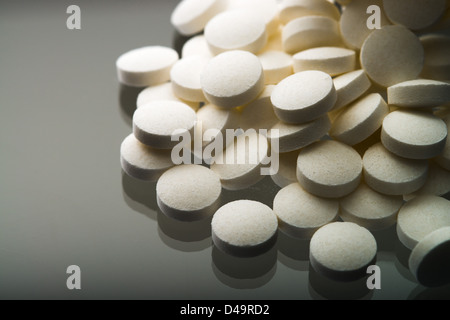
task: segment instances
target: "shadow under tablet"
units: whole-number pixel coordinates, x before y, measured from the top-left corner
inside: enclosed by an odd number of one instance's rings
[[[122,170],[122,192],[124,200],[129,207],[134,210],[148,217],[153,220],[157,219],[156,211],[158,210],[156,199],[156,182],[140,180],[129,176]]]
[[[212,242],[211,237],[211,223],[212,217],[211,217],[197,221],[188,222],[175,220],[165,215],[162,211],[158,209],[157,212],[158,230],[160,238],[165,244],[174,249],[185,252],[201,251],[211,246]]]
[[[244,199],[249,200],[258,201],[272,208],[273,206],[273,200],[276,195],[281,188],[274,183],[270,177],[271,176],[266,176],[260,181],[254,185],[246,189],[233,191],[222,189],[221,200],[221,205],[224,205],[230,202]]]
[[[132,121],[133,115],[137,107],[137,98],[140,92],[144,89],[143,87],[137,88],[128,86],[121,84],[119,90],[119,99],[120,113],[125,123],[132,127]]]
[[[298,239],[294,238],[279,230],[277,244],[279,253],[278,258],[279,261],[288,267],[295,270],[304,271],[309,271],[309,251],[310,239]]]
[[[246,258],[236,257],[225,253],[213,245],[212,252],[212,265],[213,271],[217,278],[223,283],[233,288],[240,289],[248,289],[257,288],[262,286],[270,281],[276,272],[277,250],[276,246],[273,246],[270,250],[265,253],[255,257]]]
[[[311,296],[315,299],[343,300],[370,299],[373,295],[373,291],[367,288],[367,277],[364,277],[355,281],[347,282],[336,281],[328,278],[316,272],[311,266],[309,272],[309,289]]]

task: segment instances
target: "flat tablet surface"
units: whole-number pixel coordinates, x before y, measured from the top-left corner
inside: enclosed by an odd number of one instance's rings
[[[237,9],[220,13],[210,20],[206,26],[204,34],[207,42],[211,51],[216,54],[231,50],[244,50],[256,54],[263,49],[267,42],[267,35],[265,22],[263,16],[256,14],[252,14],[252,11],[247,9]]]
[[[397,219],[397,214],[403,204],[403,198],[400,196],[391,196],[380,194],[369,187],[363,182],[354,192],[340,200],[341,211],[340,215],[343,220],[356,223],[370,230],[377,230],[387,228],[395,224]]]
[[[134,134],[129,134],[123,141],[121,145],[120,152],[122,168],[129,175],[139,179],[156,181],[166,170],[174,166],[171,156],[170,150],[163,150],[151,148],[141,143],[135,138]]]
[[[218,208],[222,189],[219,176],[211,170],[205,167],[198,165],[180,165],[167,170],[159,179],[156,186],[156,192],[160,209],[167,215],[177,220],[186,221],[192,221],[205,219],[213,215]]]
[[[399,211],[397,223],[397,233],[401,242],[407,247],[412,250],[419,242],[432,232],[442,227],[450,226],[450,201],[438,196],[430,195],[422,195],[424,196],[419,196],[407,202]]]
[[[383,8],[382,0],[359,0],[355,1],[352,1],[344,7],[341,17],[339,21],[342,37],[347,46],[353,49],[360,49],[368,35],[374,30],[367,28],[368,17],[370,17],[367,13],[368,8],[372,5],[378,6],[379,8]],[[390,24],[390,22],[385,15],[383,10],[380,10],[379,21],[381,26]]]
[[[339,9],[331,3],[324,0],[282,0],[279,6],[279,11],[280,21],[282,24],[286,24],[293,19],[305,16],[322,16],[329,17],[338,21],[340,17]]]
[[[420,189],[415,192],[403,196],[404,200],[408,201],[418,196],[427,194],[445,197],[448,198],[450,195],[450,171],[443,168],[433,161],[429,161],[429,169],[426,182]]]
[[[318,272],[328,277],[338,280],[346,281],[358,279],[358,277],[362,277],[368,265],[373,264],[377,251],[377,244],[375,239],[371,233],[366,229],[350,222],[335,222],[326,225],[319,229],[313,236],[310,243],[310,256],[314,269]]]
[[[279,220],[280,229],[291,236],[301,238],[310,238],[320,227],[337,219],[339,208],[339,203],[335,200],[325,199],[314,196],[305,191],[298,183],[292,183],[278,192],[274,200],[273,209]]]
[[[134,49],[122,54],[117,60],[116,65],[118,78],[120,82],[126,85],[137,87],[144,87],[163,83],[170,79],[170,69],[179,58],[178,53],[172,48],[160,46],[148,46]]]
[[[358,98],[362,96],[371,86],[371,82],[363,70],[359,69],[354,71],[349,72],[334,78],[333,80],[337,94],[337,100],[332,110],[337,110],[349,104],[354,101]]]
[[[363,156],[364,176],[366,183],[375,190],[381,193],[391,195],[401,195],[410,193],[418,190],[424,185],[427,177],[428,169],[428,161],[402,158],[390,152],[379,142],[367,149]]]
[[[321,47],[309,49],[299,52],[293,56],[294,64],[294,72],[299,72],[309,70],[318,70],[327,73],[332,77],[348,72],[353,71],[355,67],[356,55],[353,50],[337,47],[326,47]]]
[[[288,53],[293,54],[297,52],[311,48],[325,46],[334,46],[342,44],[339,30],[339,26],[336,20],[325,16],[305,16],[291,20],[282,30],[282,41],[284,50]]]
[[[276,143],[280,153],[289,152],[303,148],[325,137],[330,129],[331,125],[328,115],[323,115],[323,116],[315,120],[306,123],[298,124],[290,124],[280,121],[275,124],[268,133],[268,137],[272,145]]]
[[[181,34],[189,36],[202,31],[209,20],[222,11],[226,9],[225,1],[217,0],[183,0],[175,8],[171,15],[171,23]]]
[[[327,74],[321,71],[312,70],[297,73],[290,76],[281,81],[275,88],[272,93],[271,98],[275,112],[279,119],[288,123],[304,123],[318,118],[326,113],[333,107],[336,100],[336,91],[331,77]]]
[[[446,0],[433,0],[435,1],[419,0],[412,1],[406,0],[383,0],[384,10],[387,16],[393,23],[402,25],[413,30],[419,30],[430,26],[437,22],[443,13],[446,7]]]
[[[368,138],[382,126],[383,120],[389,113],[389,108],[383,98],[378,94],[370,94],[362,98],[351,104],[337,116],[333,123],[330,133],[331,136],[338,140],[346,143],[350,145],[354,145],[359,143]]]
[[[170,100],[182,102],[190,106],[192,109],[196,110],[200,107],[198,102],[191,102],[183,100],[176,96],[173,90],[173,86],[171,82],[165,82],[165,83],[158,85],[148,87],[139,92],[136,101],[136,107],[138,108],[147,103],[152,101],[165,100]]]
[[[450,102],[450,84],[445,82],[426,79],[416,79],[397,84],[388,88],[388,103],[394,105],[401,107],[416,107],[420,108],[433,107],[444,105]]]
[[[224,108],[231,108],[244,105],[250,102],[258,96],[264,90],[264,75],[262,66],[260,60],[253,54],[247,51],[237,50],[232,50],[220,54],[216,56],[207,63],[202,72],[200,78],[202,89],[208,101]]]
[[[188,132],[192,133],[197,119],[195,112],[188,105],[177,101],[163,100],[150,102],[137,109],[133,115],[133,131],[137,139],[148,146],[163,149],[170,149],[177,144],[177,140],[172,140],[172,136]]]
[[[243,200],[238,200],[227,204],[218,209],[213,218],[211,224],[214,244],[220,249],[231,255],[242,256],[256,256],[261,254],[268,250],[273,245],[278,225],[277,219],[271,208],[257,201]]]
[[[275,86],[273,85],[267,85],[258,97],[254,100],[245,106],[240,114],[240,125],[243,130],[252,129],[258,130],[260,129],[264,129],[268,130],[279,121],[275,114],[273,109],[273,105],[270,98],[272,93]]]
[[[424,49],[417,36],[405,27],[396,25],[397,26],[384,26],[383,28],[375,30],[366,38],[361,48],[360,57],[361,65],[371,79],[381,86],[388,87],[404,81],[416,79],[422,70],[424,62]]]
[[[426,112],[403,110],[393,111],[383,119],[381,138],[383,145],[390,151],[402,157],[412,159],[430,159],[435,157],[441,155],[444,150],[447,139],[447,127],[444,121],[438,117]]]
[[[240,190],[248,188],[264,178],[262,174],[262,166],[267,160],[269,149],[269,144],[266,137],[253,130],[240,135],[228,144],[223,151],[219,150],[215,156],[214,161],[211,165],[211,169],[220,176],[223,188],[230,190]]]
[[[301,150],[297,162],[297,177],[300,183],[305,190],[318,196],[332,198],[338,198],[347,195],[357,188],[361,179],[362,171],[362,160],[358,153],[350,147],[340,142],[329,140],[316,142]]]

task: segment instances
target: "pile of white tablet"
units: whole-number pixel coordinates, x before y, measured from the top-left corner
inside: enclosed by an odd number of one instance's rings
[[[346,281],[364,276],[366,268],[376,262],[377,244],[371,231],[396,225],[399,239],[411,252],[410,269],[420,283],[431,287],[450,282],[449,271],[441,266],[448,265],[450,250],[450,201],[444,199],[450,192],[450,39],[444,32],[450,25],[450,0],[362,0],[333,1],[321,0],[182,0],[172,13],[171,22],[178,33],[190,37],[179,54],[173,49],[154,45],[131,50],[119,57],[116,64],[119,81],[128,86],[145,88],[138,97],[133,118],[133,133],[124,140],[121,147],[121,167],[129,175],[139,179],[157,180],[157,200],[161,211],[171,218],[189,222],[210,217],[214,245],[228,254],[244,257],[260,255],[275,245],[278,230],[296,238],[310,239],[310,263],[316,271],[330,278]],[[240,190],[250,187],[262,179],[261,170],[270,158],[279,160],[279,169],[272,173],[273,180],[281,189],[274,199],[272,208],[258,202],[245,199],[225,204],[221,203],[221,189]],[[184,135],[207,137],[199,148],[187,147],[198,156],[220,138],[223,146],[201,164],[180,163],[174,160],[174,148],[179,141],[173,138],[174,132]],[[234,136],[232,145],[222,142],[226,129],[254,131]],[[224,163],[213,159],[236,159],[236,150],[242,147],[248,152],[241,162]]]

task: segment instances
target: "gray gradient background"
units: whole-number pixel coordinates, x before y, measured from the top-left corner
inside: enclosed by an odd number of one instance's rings
[[[426,289],[415,283],[404,264],[408,254],[396,238],[395,228],[376,234],[380,250],[377,263],[382,271],[382,289],[370,293],[364,289],[365,282],[349,284],[336,283],[322,278],[308,268],[306,245],[281,237],[276,249],[261,257],[248,260],[229,258],[212,248],[208,222],[198,225],[187,225],[170,221],[158,212],[155,200],[155,183],[140,182],[122,174],[119,161],[119,146],[124,137],[131,132],[131,116],[137,91],[123,88],[116,82],[115,61],[119,55],[131,49],[147,45],[179,46],[180,41],[170,24],[170,15],[178,0],[152,1],[135,0],[129,1],[0,1],[0,299],[313,299],[338,298],[403,299],[450,297],[450,287]],[[244,192],[224,192],[224,202],[240,198],[258,199],[270,205],[278,189],[269,178]],[[66,268],[73,264],[79,265],[82,272],[82,290],[69,291],[66,287]],[[72,31],[66,29],[66,8],[71,4],[80,5],[82,30]]]

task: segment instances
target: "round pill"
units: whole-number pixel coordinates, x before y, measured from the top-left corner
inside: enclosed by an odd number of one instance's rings
[[[355,145],[363,141],[369,137],[374,133],[382,126],[383,120],[389,113],[389,107],[380,95],[375,93],[366,96],[353,103],[341,112],[333,122],[330,132],[330,136],[349,145]]]
[[[283,48],[287,53],[292,54],[311,48],[325,46],[337,46],[341,44],[341,38],[337,21],[331,18],[322,16],[304,16],[306,17],[297,18],[291,21],[283,28],[282,37]]]
[[[182,52],[182,58],[186,58],[186,57],[198,55],[203,56],[207,58],[212,58],[213,56],[212,52],[210,50],[207,42],[204,35],[203,34],[192,37],[183,45]]]
[[[287,123],[295,124],[308,122],[318,118],[330,110],[335,104],[337,97],[336,91],[331,77],[326,73],[319,71],[304,71],[292,75],[281,81],[275,88],[272,94],[271,99],[276,114],[279,119]]]
[[[422,70],[424,62],[424,50],[422,45],[416,35],[409,30],[402,26],[397,25],[395,26],[384,26],[383,28],[375,30],[367,37],[361,49],[360,56],[361,65],[371,79],[380,85],[386,87],[408,80],[416,79]]]
[[[279,26],[278,7],[277,0],[228,0],[228,10],[236,10],[241,9],[248,10],[252,12],[257,15],[261,16],[265,22],[268,35],[271,35],[277,32]]]
[[[223,187],[228,190],[240,190],[245,189],[255,184],[265,177],[261,174],[261,168],[268,155],[269,145],[266,137],[257,133],[256,130],[250,130],[240,135],[235,139],[234,143],[230,143],[223,151],[216,155],[214,162],[211,166],[211,170],[217,173],[220,177]]]
[[[435,0],[431,1],[427,0],[383,0],[384,11],[387,16],[393,23],[402,25],[413,30],[419,30],[430,26],[436,22],[441,16],[443,14],[446,7],[446,0]]]
[[[117,72],[119,81],[126,85],[134,87],[145,87],[160,84],[170,80],[170,71],[172,67],[179,59],[178,53],[173,49],[167,47],[157,46],[149,46],[132,50],[122,55],[117,59],[116,64]]]
[[[322,71],[329,74],[331,76],[339,75],[354,70],[355,66],[355,53],[353,50],[336,47],[320,47],[309,49],[299,52],[293,56],[293,64],[295,73],[308,70],[315,70]]]
[[[413,274],[418,282],[423,285],[429,287],[435,287],[445,285],[450,283],[450,273],[447,271],[450,270],[450,259],[447,258],[450,256],[450,227],[444,227],[434,231],[421,240],[414,248],[411,253],[409,260],[409,266],[410,270]]]
[[[175,101],[182,102],[186,104],[196,111],[199,107],[199,102],[191,102],[183,100],[176,96],[173,91],[172,87],[172,83],[167,82],[165,83],[148,87],[143,90],[138,94],[137,101],[137,108],[138,108],[148,103],[153,101],[170,100]]]
[[[428,169],[428,161],[424,160],[417,160],[402,158],[388,151],[381,143],[377,143],[368,149],[363,156],[364,174],[365,182],[373,189],[383,194],[392,195],[399,195],[408,194],[416,191],[422,187],[426,181]]]
[[[300,151],[297,163],[297,179],[305,190],[317,196],[329,198],[338,198],[349,194],[357,188],[360,183],[362,174],[362,163],[360,155],[352,148],[340,142],[330,140],[320,141],[308,146]]]
[[[424,79],[418,79],[414,80],[411,80],[396,84],[387,88],[388,100],[388,104],[400,107],[420,108],[431,107],[436,107],[450,102],[450,83],[440,81]]]
[[[209,169],[205,167],[197,165],[181,165],[172,168],[165,172],[159,179],[156,186],[157,202],[159,207],[164,214],[174,219],[184,221],[194,221],[203,219],[213,215],[220,205],[221,186],[219,177]]]
[[[361,70],[357,70],[343,74],[333,79],[334,84],[337,94],[337,99],[335,104],[332,110],[337,110],[349,104],[354,101],[365,93],[371,87],[371,83],[364,70],[359,69]]]
[[[367,24],[371,19],[367,12],[370,6],[374,5],[381,9],[376,17],[380,27],[391,24],[384,13],[383,9],[382,0],[359,0],[357,1],[353,1],[346,6],[343,10],[341,17],[339,21],[342,38],[345,43],[349,48],[356,49],[361,49],[362,46],[365,40],[374,29],[368,28]]]
[[[415,198],[405,203],[399,212],[397,222],[397,232],[399,239],[403,244],[406,247],[412,250],[422,239],[432,232],[442,227],[450,226],[450,201],[437,196],[428,195],[424,195]]]
[[[450,114],[443,119],[446,124],[447,128],[447,138],[445,146],[443,152],[435,159],[436,161],[439,165],[447,170],[450,170],[450,137],[449,139],[450,133]]]
[[[446,143],[447,135],[447,128],[444,121],[430,113],[418,111],[402,110],[398,110],[391,113],[384,118],[382,127],[381,140],[386,149],[404,158],[417,159],[429,159],[437,156],[443,152]]]
[[[277,155],[279,166],[278,170],[275,174],[271,175],[272,180],[281,188],[283,188],[295,182],[297,183],[296,171],[297,169],[297,160],[299,153],[299,149],[294,151],[285,153],[281,153]]]
[[[273,109],[273,105],[271,101],[271,95],[275,87],[274,85],[267,85],[261,94],[254,100],[248,104],[244,106],[240,116],[240,125],[243,130],[252,129],[259,130],[264,129],[268,130],[279,121],[275,114]]]
[[[257,256],[271,249],[276,242],[278,223],[277,219],[271,208],[257,201],[245,200],[237,200],[220,207],[214,215],[211,223],[212,231],[212,239],[215,246],[224,252],[234,256],[247,257]]]
[[[183,103],[175,101],[165,100],[150,102],[137,109],[134,113],[133,118],[133,133],[140,142],[151,147],[163,149],[171,149],[179,142],[171,140],[174,133],[181,134],[187,131],[192,137],[196,120],[196,113],[190,107]]]
[[[267,42],[268,37],[266,31],[266,26],[262,17],[247,10],[233,10],[220,13],[210,20],[206,26],[204,34],[211,51],[216,55],[223,52],[231,50],[242,50],[251,52],[255,54],[262,50]]]
[[[123,140],[120,149],[120,158],[122,169],[130,176],[143,180],[156,181],[163,173],[174,165],[171,158],[171,154],[170,150],[163,150],[151,148],[139,142],[132,133]]]
[[[450,80],[450,36],[436,33],[426,34],[419,38],[424,48],[425,55],[424,66],[421,76],[428,79],[443,80]]]
[[[272,127],[268,134],[268,138],[273,146],[274,142],[278,145],[279,151],[283,153],[297,150],[313,143],[326,135],[331,127],[331,122],[326,114],[315,120],[300,124],[288,124],[280,121]]]
[[[281,24],[286,24],[292,20],[302,17],[307,16],[323,16],[331,18],[338,21],[340,17],[340,14],[338,8],[330,2],[323,0],[282,0],[279,6],[279,15]]]
[[[341,217],[344,221],[353,222],[370,230],[378,230],[387,228],[395,224],[397,219],[397,214],[403,204],[403,200],[402,196],[393,196],[380,194],[369,187],[363,182],[354,192],[340,200]]]
[[[226,129],[234,129],[237,125],[238,120],[239,116],[238,112],[234,109],[230,110],[220,108],[212,104],[207,104],[199,109],[197,112],[197,127],[202,129],[203,146],[205,146],[213,140],[220,134],[225,138],[225,133]]]
[[[280,81],[289,76],[293,73],[293,61],[291,56],[282,51],[265,51],[258,55],[263,68],[265,79],[265,84],[278,84]]]
[[[209,60],[209,58],[197,55],[198,56],[192,56],[179,60],[172,68],[170,72],[173,91],[176,96],[187,101],[198,102],[206,101],[206,99],[201,86],[200,77],[203,70]]]
[[[367,267],[375,263],[377,250],[377,244],[375,239],[371,233],[366,229],[351,222],[334,222],[321,227],[313,236],[310,243],[310,262],[315,271],[329,278],[340,281],[350,281],[359,279],[367,275]]]
[[[420,195],[427,195],[425,194],[440,196],[446,196],[450,195],[450,171],[446,170],[442,168],[437,164],[430,160],[429,166],[429,170],[426,182],[421,188],[412,194],[404,195],[403,198],[406,202]]]
[[[208,101],[220,107],[227,108],[231,108],[247,104],[257,97],[264,90],[264,75],[262,67],[258,57],[251,53],[245,51],[237,50],[223,53],[218,55],[211,59],[205,67],[201,76],[201,82],[204,93]]]
[[[280,230],[289,235],[295,238],[310,239],[317,230],[324,225],[336,220],[339,212],[339,202],[335,200],[320,198],[313,195],[307,192],[297,183],[292,183],[279,191],[275,197],[273,203],[273,211],[277,216]]]
[[[208,21],[214,17],[217,14],[226,8],[226,2],[222,0],[182,0],[176,7],[172,13],[171,18],[171,22],[172,24],[180,34],[187,36],[193,35],[203,30]]]

